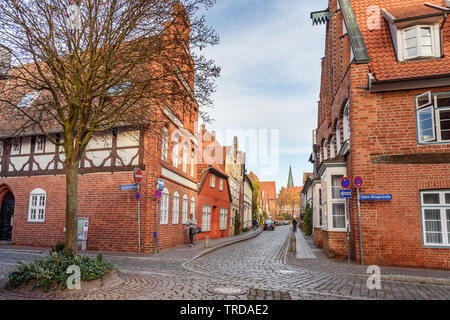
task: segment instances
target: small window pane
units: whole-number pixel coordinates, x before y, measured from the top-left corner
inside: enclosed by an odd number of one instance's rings
[[[419,137],[420,141],[430,141],[435,139],[435,133],[433,119],[433,107],[428,107],[418,111],[418,121]]]
[[[423,194],[423,203],[426,204],[440,204],[440,198],[438,193],[434,193],[432,194]]]
[[[410,38],[412,39],[407,39],[406,42],[406,48],[413,48],[417,47],[417,38]]]
[[[417,47],[413,47],[413,48],[406,49],[407,57],[414,57],[418,56],[418,51]]]
[[[433,54],[432,46],[428,46],[428,45],[426,46],[422,46],[421,51],[421,55],[424,56],[432,56]]]
[[[431,37],[431,29],[429,28],[420,28],[421,32],[421,36],[424,37]]]
[[[445,202],[446,204],[450,204],[450,193],[446,193],[445,196]]]
[[[333,212],[333,227],[336,228],[345,228],[345,204],[343,203],[334,203],[332,208]]]
[[[441,213],[440,209],[425,209],[424,212],[425,227],[426,237],[426,242],[428,243],[439,244],[443,243],[442,231],[441,218]]]
[[[406,30],[405,33],[405,39],[416,38],[417,36],[416,29],[414,28],[412,29]]]

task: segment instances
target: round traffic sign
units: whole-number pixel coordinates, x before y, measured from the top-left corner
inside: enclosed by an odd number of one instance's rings
[[[354,178],[353,182],[356,188],[360,188],[362,187],[364,182],[363,181],[362,177],[358,176],[354,177]]]
[[[162,197],[162,192],[160,190],[156,190],[154,193],[154,196],[156,200],[160,200]]]
[[[138,168],[137,167],[134,171],[134,179],[136,183],[140,184],[143,180],[143,175],[142,171]]]
[[[351,182],[349,178],[345,177],[343,178],[342,178],[341,182],[341,186],[345,189],[349,189],[351,186]]]

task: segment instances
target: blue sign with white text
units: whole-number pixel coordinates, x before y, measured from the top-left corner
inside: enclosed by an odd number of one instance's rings
[[[138,188],[137,185],[138,184],[134,184],[130,185],[122,185],[120,186],[120,190],[134,190]]]
[[[344,190],[340,190],[340,198],[351,198],[352,192],[351,190],[346,189]]]
[[[360,195],[360,200],[392,200],[393,198],[393,196],[391,195]]]
[[[164,180],[160,179],[158,179],[157,182],[157,189],[161,191],[165,190],[164,189]]]

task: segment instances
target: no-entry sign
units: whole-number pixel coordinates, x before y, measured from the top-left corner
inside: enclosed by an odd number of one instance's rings
[[[143,179],[143,175],[142,171],[138,168],[137,167],[134,171],[134,178],[135,182],[139,184],[142,183]]]

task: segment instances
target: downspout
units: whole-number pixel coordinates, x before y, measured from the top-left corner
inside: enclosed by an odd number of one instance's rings
[[[443,21],[440,27],[441,49],[441,58],[445,57],[444,56],[444,40],[443,29],[445,25],[447,18],[447,12],[446,14],[445,12]]]

